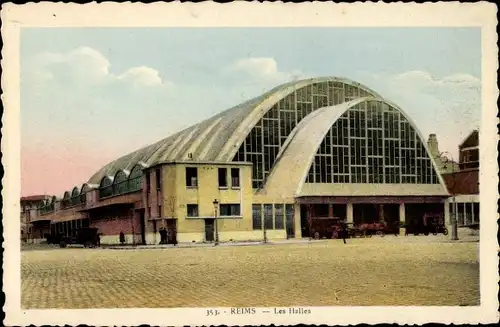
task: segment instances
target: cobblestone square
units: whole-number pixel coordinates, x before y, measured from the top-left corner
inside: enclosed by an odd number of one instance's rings
[[[371,239],[350,239],[346,245],[337,240],[313,243],[249,246],[231,246],[203,248],[183,248],[135,250],[89,249],[47,249],[22,252],[22,308],[158,308],[165,307],[302,306],[403,305],[479,305],[479,243],[463,243],[429,242],[431,238],[375,237]]]

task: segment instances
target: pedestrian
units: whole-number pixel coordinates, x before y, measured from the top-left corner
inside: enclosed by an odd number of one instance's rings
[[[122,230],[119,235],[119,238],[121,245],[124,245],[125,241],[125,236]]]
[[[347,227],[345,223],[343,221],[341,224],[342,231],[341,229],[341,232],[343,240],[343,243],[346,244],[347,231]]]
[[[159,231],[160,235],[160,244],[165,244],[165,240],[166,236],[165,238],[166,235],[164,227],[161,227]]]

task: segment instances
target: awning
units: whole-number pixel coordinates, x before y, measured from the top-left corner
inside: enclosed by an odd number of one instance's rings
[[[358,204],[365,203],[382,204],[416,203],[444,203],[448,196],[363,196],[341,197],[319,196],[304,196],[295,198],[299,204],[345,204],[349,203]]]

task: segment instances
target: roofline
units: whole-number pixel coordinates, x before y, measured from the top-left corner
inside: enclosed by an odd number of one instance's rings
[[[203,165],[226,166],[251,166],[254,164],[250,162],[237,162],[215,161],[206,161],[184,160],[176,160],[174,161],[165,161],[159,162],[146,168],[143,169],[145,170],[149,170],[156,167],[160,166],[169,165]]]
[[[479,129],[473,129],[461,142],[458,146],[459,150],[460,149],[467,139],[471,136],[472,136],[473,133],[477,132],[479,135]]]

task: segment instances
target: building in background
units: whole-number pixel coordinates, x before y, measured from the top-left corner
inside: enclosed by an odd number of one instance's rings
[[[20,201],[21,211],[20,219],[21,231],[21,240],[26,242],[34,237],[31,234],[31,217],[37,215],[36,211],[38,207],[51,197],[50,196],[44,195],[33,195],[29,196],[21,197]]]
[[[459,146],[459,169],[448,173],[443,174],[443,178],[452,197],[447,201],[451,213],[455,212],[457,216],[457,222],[459,227],[478,227],[479,223],[480,211],[479,186],[479,163],[479,130],[473,130],[464,140]]]
[[[460,170],[458,163],[454,161],[445,154],[441,153],[439,149],[439,146],[436,134],[430,134],[427,142],[430,153],[435,162],[438,169],[441,174],[455,172]]]
[[[318,218],[330,219],[336,217],[355,224],[384,221],[398,232],[400,224],[416,220],[419,224],[426,213],[446,215],[445,202],[449,195],[435,160],[417,127],[403,110],[363,85],[345,78],[325,77],[291,82],[277,87],[258,97],[229,109],[158,142],[117,159],[99,170],[84,184],[49,200],[40,207],[31,224],[40,236],[48,230],[53,234],[71,235],[78,227],[97,227],[102,235],[101,244],[118,243],[120,232],[125,235],[127,243],[159,243],[161,230],[165,232],[167,242],[188,242],[277,239],[312,236],[311,220]]]

